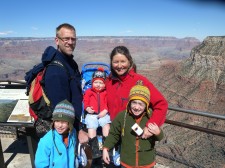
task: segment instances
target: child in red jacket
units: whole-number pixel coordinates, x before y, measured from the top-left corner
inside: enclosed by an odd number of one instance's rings
[[[99,149],[98,141],[97,136],[96,130],[101,125],[102,129],[103,138],[107,136],[108,136],[111,120],[110,122],[110,117],[108,112],[107,101],[107,94],[105,88],[106,73],[105,73],[103,68],[98,68],[98,70],[93,73],[92,78],[92,87],[85,91],[84,96],[84,108],[87,112],[87,114],[85,118],[85,122],[88,130],[88,135],[90,139],[89,141],[92,151],[92,157],[93,159],[98,158],[102,156],[102,152]]]

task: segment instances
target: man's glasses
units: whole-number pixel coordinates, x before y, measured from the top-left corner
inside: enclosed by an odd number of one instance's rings
[[[71,40],[72,43],[75,43],[77,40],[77,38],[69,37],[64,37],[62,38],[58,36],[56,37],[61,40],[65,43],[67,43]]]

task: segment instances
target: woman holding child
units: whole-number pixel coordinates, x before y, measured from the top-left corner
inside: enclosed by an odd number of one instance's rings
[[[110,61],[111,73],[106,81],[107,101],[108,109],[110,116],[112,122],[119,113],[126,110],[129,99],[129,95],[131,88],[135,86],[139,82],[137,81],[142,81],[142,84],[148,88],[150,92],[150,96],[149,100],[148,107],[150,107],[152,111],[151,116],[144,124],[143,128],[143,132],[139,137],[143,139],[148,139],[154,135],[152,129],[152,125],[155,125],[156,128],[160,127],[165,121],[168,107],[168,103],[164,97],[150,81],[145,77],[137,73],[136,72],[136,66],[133,61],[133,59],[128,49],[124,46],[116,46],[112,51],[110,55]],[[109,157],[106,167],[116,167],[109,162]],[[93,164],[92,167],[96,167]]]
[[[108,110],[110,114],[111,120],[113,121],[117,114],[122,111],[125,110],[128,102],[129,93],[131,88],[136,85],[139,80],[143,81],[143,85],[147,86],[150,91],[150,100],[149,104],[152,111],[152,116],[147,122],[144,129],[144,133],[142,135],[143,139],[149,138],[153,134],[148,131],[148,127],[150,123],[156,123],[159,127],[165,122],[168,106],[167,102],[163,96],[149,80],[145,77],[137,73],[136,72],[136,67],[134,63],[131,55],[128,49],[124,46],[116,46],[112,51],[110,55],[110,59],[111,73],[109,77],[106,82],[106,88],[108,95]]]

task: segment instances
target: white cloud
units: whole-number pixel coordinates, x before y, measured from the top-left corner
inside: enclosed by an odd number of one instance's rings
[[[4,32],[0,32],[0,36],[1,35],[5,36],[4,35],[14,34],[14,32],[12,31],[6,31]]]

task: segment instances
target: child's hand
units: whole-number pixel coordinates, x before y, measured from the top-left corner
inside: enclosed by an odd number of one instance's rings
[[[159,135],[160,134],[160,130],[157,124],[155,123],[149,123],[148,126],[148,131],[155,135]]]
[[[91,107],[87,107],[86,110],[88,113],[93,114],[94,112],[92,105]]]
[[[105,108],[103,111],[102,111],[98,114],[98,118],[101,118],[105,116],[108,112]]]
[[[110,163],[110,159],[108,151],[106,148],[103,148],[103,159],[105,163],[109,164]]]

